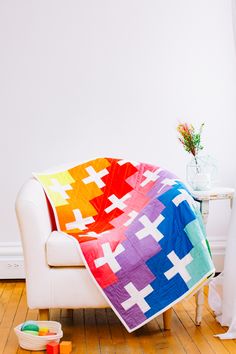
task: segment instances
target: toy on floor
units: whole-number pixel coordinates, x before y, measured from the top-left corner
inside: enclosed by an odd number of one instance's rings
[[[20,347],[27,350],[38,351],[46,350],[47,344],[54,342],[54,348],[53,346],[49,349],[49,353],[56,354],[60,352],[59,348],[59,344],[60,340],[63,336],[63,332],[62,330],[61,323],[56,321],[38,321],[27,321],[18,325],[14,329],[15,333],[19,342]]]
[[[29,334],[37,336],[45,336],[56,335],[56,333],[49,330],[49,328],[45,327],[39,327],[36,322],[32,321],[25,321],[21,327],[21,331],[22,331]]]
[[[49,354],[59,354],[60,352],[60,347],[59,343],[55,342],[50,342],[52,343],[48,343],[46,346],[46,353]]]
[[[39,330],[39,326],[33,321],[26,321],[26,323],[25,321],[21,327],[21,331],[34,331],[38,332]]]
[[[60,354],[70,354],[72,350],[72,342],[70,341],[62,341],[60,344]]]
[[[55,342],[48,343],[46,347],[47,353],[48,354],[70,354],[72,350],[72,342],[70,341],[62,341],[60,344]]]

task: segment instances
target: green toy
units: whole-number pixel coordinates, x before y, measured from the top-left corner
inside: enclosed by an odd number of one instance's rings
[[[38,333],[38,331],[30,330],[25,330],[22,332],[36,336],[38,336],[39,331]]]
[[[39,329],[39,326],[33,321],[26,321],[21,327],[21,331],[37,331],[38,333]]]
[[[37,331],[38,332],[39,331],[39,327],[37,325],[31,324],[29,324],[25,326],[20,330],[25,331],[27,330],[28,331]]]

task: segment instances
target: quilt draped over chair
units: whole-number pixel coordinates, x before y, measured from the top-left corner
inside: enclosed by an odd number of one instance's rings
[[[126,328],[130,332],[140,327],[159,314],[167,310],[214,274],[214,269],[200,214],[191,195],[183,183],[174,175],[168,171],[159,167],[144,163],[139,163],[121,159],[107,158],[99,158],[65,169],[44,173],[33,173],[42,185],[53,208],[58,229],[74,239],[77,243],[85,264],[96,284]]]

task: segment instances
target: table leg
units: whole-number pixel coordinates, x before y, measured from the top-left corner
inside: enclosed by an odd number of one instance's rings
[[[203,219],[203,221],[205,225],[206,226],[208,218],[209,212],[209,200],[204,200],[202,201],[201,201],[200,205],[200,209]]]
[[[196,324],[198,327],[201,323],[202,317],[202,313],[204,302],[204,287],[201,287],[195,295],[196,309],[195,325]]]
[[[204,287],[201,287],[198,291],[195,296],[196,308],[195,324],[197,325],[197,326],[201,324],[202,316],[202,311],[204,303]],[[209,200],[202,200],[200,204],[200,209],[205,227],[206,227],[208,219],[209,211]]]

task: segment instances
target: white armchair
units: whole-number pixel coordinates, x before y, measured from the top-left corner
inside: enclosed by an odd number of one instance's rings
[[[107,303],[102,295],[96,287],[84,266],[77,250],[77,242],[63,234],[53,230],[54,223],[45,194],[39,182],[34,179],[30,179],[23,186],[18,195],[16,202],[16,210],[21,236],[24,256],[26,279],[28,306],[33,309],[66,308],[93,308],[108,307]],[[40,314],[45,316],[46,311],[40,311]]]
[[[40,183],[34,179],[30,179],[23,186],[18,195],[16,202],[16,210],[20,231],[24,256],[26,278],[27,300],[29,308],[34,309],[39,309],[40,319],[49,319],[49,308],[64,308],[68,309],[83,308],[101,308],[110,307],[94,283],[85,267],[78,251],[78,245],[77,241],[60,232],[56,231],[52,212]],[[163,313],[164,325],[164,329],[170,329],[171,319],[171,309]]]

